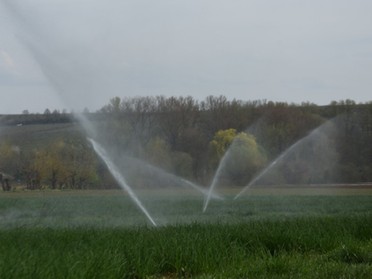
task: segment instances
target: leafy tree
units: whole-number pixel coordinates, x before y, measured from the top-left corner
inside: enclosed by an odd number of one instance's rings
[[[130,136],[131,144],[132,147],[139,144],[145,146],[152,138],[156,137],[156,132],[155,132],[158,127],[158,123],[156,123],[155,113],[157,109],[157,101],[156,97],[137,97],[133,98],[124,98],[121,103],[121,110],[124,114],[121,121],[126,121],[128,124]]]
[[[0,143],[0,172],[4,172],[8,173],[12,175],[17,175],[20,163],[20,148],[8,142],[4,142]]]
[[[325,120],[318,115],[312,113],[308,109],[308,107],[302,109],[293,105],[290,106],[285,103],[277,103],[269,102],[265,108],[265,111],[261,119],[257,129],[254,133],[258,140],[265,148],[272,158],[277,156],[297,141],[307,135],[308,132],[322,124]]]
[[[37,150],[35,156],[35,163],[34,161],[36,171],[40,174],[42,180],[49,184],[51,189],[56,189],[58,185],[62,186],[67,172],[67,167],[60,158],[60,153],[64,146],[64,142],[62,140],[55,142],[48,147],[41,150]]]
[[[21,173],[22,171],[22,177],[26,184],[26,188],[29,190],[41,189],[41,176],[36,164],[36,160],[37,153],[33,153],[31,154],[23,155],[22,162]]]
[[[336,101],[327,106],[317,106],[306,101],[300,105],[265,101],[253,101],[229,100],[224,96],[210,96],[200,103],[190,97],[170,97],[159,96],[155,97],[114,98],[101,110],[106,118],[104,127],[101,131],[110,146],[115,146],[134,157],[147,158],[168,170],[180,172],[179,162],[187,162],[192,164],[192,175],[194,179],[207,182],[208,178],[217,167],[219,161],[228,147],[232,142],[232,132],[220,136],[227,141],[219,140],[217,133],[231,129],[235,129],[235,135],[249,127],[249,132],[255,136],[255,141],[259,143],[258,150],[272,160],[296,142],[306,136],[317,127],[326,121],[340,114],[346,114],[343,122],[338,125],[338,136],[332,139],[332,144],[336,146],[340,163],[339,170],[341,174],[337,181],[370,181],[372,176],[371,171],[371,127],[371,103],[357,104],[353,100]],[[307,167],[307,163],[298,157],[291,166],[290,162],[285,169],[277,170],[279,180],[286,184],[290,178],[294,181],[311,181],[316,184],[320,179],[314,179],[317,175]],[[152,146],[159,139],[164,146]],[[156,148],[160,150],[158,159],[154,156]],[[238,159],[229,165],[240,164]],[[326,180],[330,182],[333,175],[329,175]],[[174,160],[179,156],[179,160]]]
[[[98,179],[96,172],[96,158],[92,151],[82,144],[78,144],[71,142],[67,142],[63,140],[56,140],[49,145],[41,149],[36,150],[33,165],[30,169],[31,173],[36,174],[40,177],[41,181],[48,184],[51,189],[62,188],[67,188],[80,189],[85,188],[90,184],[96,183]]]
[[[97,172],[96,174],[97,162],[96,157],[92,150],[85,145],[87,144],[80,142],[65,142],[62,150],[61,151],[60,158],[66,166],[66,171],[64,179],[65,187],[76,189],[83,189],[89,186],[98,182]]]
[[[159,126],[162,134],[166,140],[172,150],[182,150],[181,142],[188,128],[193,128],[198,120],[198,111],[199,109],[198,104],[191,96],[185,97],[174,97],[166,98],[162,96],[157,97],[158,107]]]
[[[237,134],[237,133],[236,129],[229,129],[225,130],[221,130],[216,133],[213,139],[209,144],[211,153],[211,157],[212,163],[216,166],[223,156],[233,141]]]
[[[226,183],[232,183],[236,185],[243,185],[249,182],[249,181],[253,176],[266,162],[266,157],[262,148],[258,145],[254,136],[247,133],[242,132],[238,134],[234,128],[222,131],[218,131],[210,144],[213,165],[217,165],[215,159],[224,160],[223,164],[221,179]]]
[[[146,145],[145,153],[146,151],[145,159],[150,163],[155,166],[157,166],[166,170],[170,171],[172,167],[171,156],[171,152],[169,147],[165,141],[159,137],[157,137],[153,139]]]

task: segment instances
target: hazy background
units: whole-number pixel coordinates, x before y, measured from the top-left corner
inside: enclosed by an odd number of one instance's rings
[[[198,99],[211,95],[225,95],[229,98],[247,99],[263,99],[292,102],[310,101],[319,104],[327,104],[331,101],[349,98],[358,102],[371,101],[372,77],[372,0],[315,0],[311,1],[293,0],[235,0],[231,1],[213,0],[131,0],[127,1],[69,0],[0,0],[0,114],[11,113],[21,113],[25,108],[32,112],[43,112],[46,108],[53,109],[81,110],[87,106],[92,112],[107,103],[110,98],[116,96],[159,95],[191,95]]]

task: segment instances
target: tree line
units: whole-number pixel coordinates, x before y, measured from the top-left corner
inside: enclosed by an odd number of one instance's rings
[[[173,174],[207,185],[211,180],[221,160],[230,149],[226,164],[220,180],[230,185],[245,185],[272,161],[301,139],[308,136],[316,128],[328,122],[332,122],[335,132],[326,132],[326,140],[323,135],[316,135],[285,164],[281,165],[274,171],[271,179],[262,180],[262,183],[344,183],[372,181],[372,102],[357,104],[353,100],[336,101],[326,106],[318,106],[312,103],[292,104],[262,100],[252,101],[230,100],[223,96],[210,96],[201,102],[191,97],[174,97],[157,96],[149,97],[113,98],[96,113],[84,113],[99,133],[97,139],[114,154],[121,154],[142,160]],[[6,171],[27,185],[29,189],[44,187],[55,188],[90,188],[115,187],[114,181],[83,135],[72,140],[67,136],[52,140],[46,145],[34,149],[26,154],[22,149],[18,150],[11,142],[0,141],[0,170]],[[69,114],[54,113],[39,115],[22,115],[25,123],[29,124],[38,123],[75,123],[75,119]],[[310,154],[310,149],[314,151],[317,157]]]

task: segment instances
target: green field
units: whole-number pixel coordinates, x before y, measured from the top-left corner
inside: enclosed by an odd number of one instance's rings
[[[202,213],[203,198],[186,192],[181,193],[147,192],[139,195],[159,226],[153,228],[126,195],[119,191],[53,191],[0,193],[0,278],[202,278],[372,278],[372,192],[368,189],[352,189],[332,189],[334,194],[328,195],[329,191],[315,189],[306,191],[289,189],[270,191],[266,189],[252,190],[249,194],[234,202],[230,197],[223,201],[212,201],[206,213]]]

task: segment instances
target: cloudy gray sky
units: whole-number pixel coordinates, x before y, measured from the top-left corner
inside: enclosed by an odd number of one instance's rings
[[[0,0],[0,113],[20,113],[25,109],[34,112],[42,112],[46,109],[98,109],[114,96],[189,95],[201,100],[210,95],[219,95],[246,100],[264,99],[299,103],[305,101],[326,104],[331,101],[350,98],[358,102],[372,101],[372,0],[202,0],[48,0]]]

